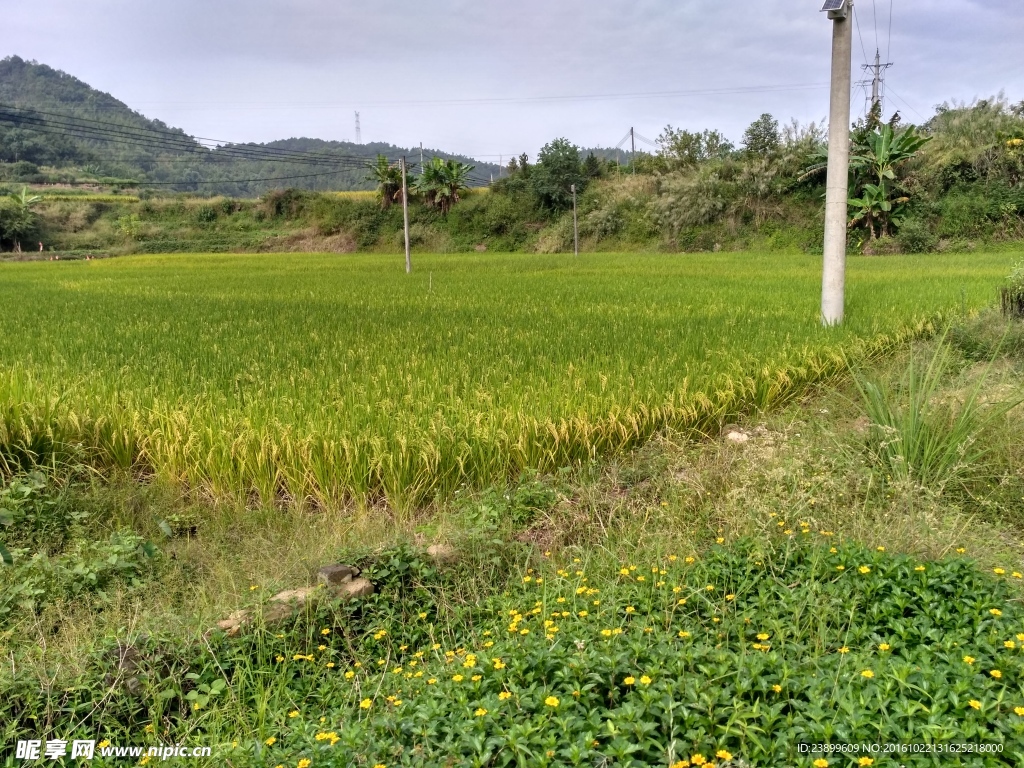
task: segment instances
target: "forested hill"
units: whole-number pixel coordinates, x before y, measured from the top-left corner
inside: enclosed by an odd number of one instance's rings
[[[366,178],[365,162],[383,154],[394,160],[406,154],[412,163],[419,160],[419,149],[407,149],[384,143],[357,144],[306,138],[293,138],[262,144],[207,145],[160,121],[148,119],[111,95],[98,91],[75,77],[48,66],[13,56],[0,60],[0,181],[73,181],[138,182],[162,191],[188,191],[250,197],[281,186],[321,190],[372,189]],[[480,183],[497,174],[498,166],[435,150],[425,150],[427,156],[457,159],[475,166],[473,177]]]

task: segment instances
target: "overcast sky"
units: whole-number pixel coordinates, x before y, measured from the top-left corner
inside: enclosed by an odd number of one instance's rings
[[[817,0],[429,0],[394,0],[382,3],[335,0],[0,0],[0,56],[15,54],[63,69],[143,113],[200,136],[237,141],[264,141],[295,136],[354,140],[354,110],[361,111],[362,138],[455,151],[482,158],[536,150],[551,137],[564,136],[583,146],[614,146],[631,127],[653,140],[667,123],[693,129],[716,127],[737,141],[746,125],[763,112],[807,122],[826,116],[830,26]],[[899,108],[909,120],[920,121],[946,99],[968,100],[1005,90],[1012,101],[1024,100],[1024,19],[1020,0],[892,0],[891,41],[889,30],[890,0],[857,0],[858,28],[854,40],[854,73],[877,48],[889,59],[887,112]],[[854,96],[855,113],[864,109],[863,94]]]

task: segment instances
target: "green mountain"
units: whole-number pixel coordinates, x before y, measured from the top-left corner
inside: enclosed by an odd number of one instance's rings
[[[366,180],[366,162],[382,154],[395,161],[403,155],[418,161],[419,151],[383,143],[359,144],[297,137],[273,142],[206,146],[181,130],[143,116],[122,102],[68,74],[39,63],[13,56],[0,60],[0,181],[51,182],[97,181],[174,192],[195,192],[243,197],[255,197],[271,189],[290,187],[313,190],[356,190],[373,188]],[[428,156],[459,160],[474,165],[473,182],[482,185],[498,174],[498,166],[437,150],[424,150]]]

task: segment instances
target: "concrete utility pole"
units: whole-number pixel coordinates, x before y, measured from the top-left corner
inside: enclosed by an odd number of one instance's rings
[[[833,21],[833,36],[829,133],[822,292],[822,321],[827,326],[840,324],[844,318],[846,245],[848,212],[848,193],[852,67],[852,24],[853,0],[826,0],[823,9]]]
[[[577,204],[576,185],[572,183],[571,188],[573,199],[573,215],[574,237],[574,253],[577,258],[579,255],[578,232],[577,209]]]
[[[406,168],[406,159],[403,155],[401,162],[403,211],[404,223],[405,258],[406,270],[407,274],[411,273],[410,235],[409,228],[408,201],[408,190]]]

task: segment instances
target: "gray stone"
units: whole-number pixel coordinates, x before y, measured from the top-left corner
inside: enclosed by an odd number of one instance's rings
[[[332,592],[338,597],[342,599],[349,599],[363,597],[374,594],[375,588],[373,584],[366,578],[357,578],[345,582],[337,586],[332,588]]]
[[[264,625],[269,627],[291,618],[308,602],[312,600],[316,594],[323,592],[325,583],[330,593],[339,599],[350,599],[368,596],[375,592],[375,586],[366,578],[353,578],[359,574],[359,569],[349,566],[338,565],[320,569],[318,576],[322,583],[314,586],[282,591],[271,597],[266,605],[258,612]],[[217,622],[217,627],[226,632],[228,636],[237,636],[244,627],[252,623],[254,619],[254,611],[244,609],[231,613],[227,618]],[[332,576],[342,579],[336,582],[327,581]]]
[[[434,544],[426,549],[427,556],[438,563],[447,563],[456,559],[456,552],[451,546],[444,544]]]
[[[339,585],[349,581],[360,575],[360,569],[353,566],[338,564],[321,567],[317,573],[317,579],[320,584],[331,587]]]
[[[236,636],[241,630],[241,628],[251,622],[251,617],[248,612],[244,610],[240,610],[232,613],[225,619],[218,622],[217,627],[226,632],[228,636]]]

